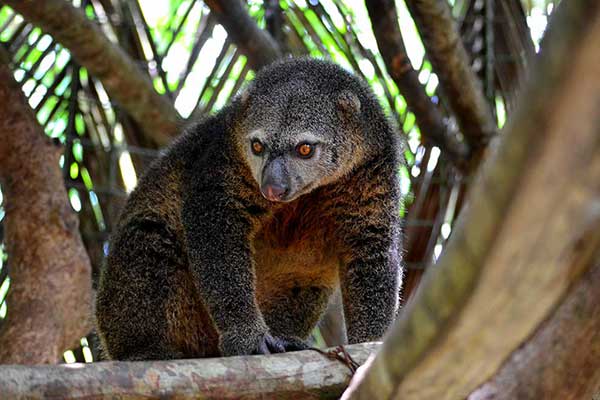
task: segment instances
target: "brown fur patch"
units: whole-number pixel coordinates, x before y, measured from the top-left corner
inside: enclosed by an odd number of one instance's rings
[[[166,308],[166,312],[168,323],[168,336],[171,340],[173,347],[189,357],[204,357],[219,356],[218,344],[219,336],[209,315],[199,296],[190,273],[183,270],[175,274],[173,286],[174,291],[169,298]]]
[[[294,288],[315,286],[325,288],[332,288],[336,286],[338,281],[338,269],[339,263],[338,256],[334,250],[337,246],[331,242],[335,240],[333,235],[334,227],[333,221],[329,220],[322,208],[323,203],[309,198],[304,198],[285,205],[275,212],[270,219],[255,236],[254,243],[254,256],[256,268],[257,284],[257,299],[260,304],[267,304],[271,298],[277,298],[278,293],[289,291]]]

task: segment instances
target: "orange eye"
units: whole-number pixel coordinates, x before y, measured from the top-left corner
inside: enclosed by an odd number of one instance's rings
[[[254,140],[251,144],[252,152],[256,155],[257,155],[261,154],[264,150],[264,146],[258,140]]]
[[[298,155],[304,158],[308,158],[311,157],[314,151],[314,147],[310,144],[306,143],[302,143],[297,146],[296,151]]]

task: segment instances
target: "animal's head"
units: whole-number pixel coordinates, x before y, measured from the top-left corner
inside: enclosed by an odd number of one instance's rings
[[[262,71],[240,98],[242,116],[238,122],[236,130],[237,145],[262,193],[268,200],[288,202],[321,186],[333,182],[348,172],[362,159],[365,145],[362,132],[364,128],[361,116],[361,99],[364,95],[362,83],[355,77],[338,66],[318,60],[301,59],[280,62]]]

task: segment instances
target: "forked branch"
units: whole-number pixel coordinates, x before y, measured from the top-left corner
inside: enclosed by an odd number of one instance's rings
[[[481,83],[470,67],[470,61],[466,50],[463,45],[458,29],[447,0],[407,0],[406,3],[418,29],[429,59],[438,78],[445,98],[448,102],[453,111],[459,126],[466,139],[476,152],[486,144],[496,134],[496,122],[491,109],[484,95]]]
[[[449,129],[449,125],[445,123],[444,118],[436,104],[434,104],[419,81],[417,71],[415,71],[407,54],[401,32],[398,23],[398,17],[394,0],[367,0],[366,4],[372,26],[380,51],[389,73],[404,97],[410,111],[414,113],[417,123],[424,138],[442,149],[444,153],[459,167],[465,167],[468,154],[468,147],[465,143],[458,141],[457,134]]]

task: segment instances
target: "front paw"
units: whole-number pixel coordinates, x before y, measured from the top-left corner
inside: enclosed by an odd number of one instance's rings
[[[240,330],[238,331],[226,332],[221,335],[220,346],[223,356],[231,356],[257,354],[270,354],[269,347],[272,341],[271,336],[266,332],[257,332],[254,330]]]
[[[288,352],[304,350],[310,348],[307,344],[299,338],[291,337],[273,336],[269,334],[265,334],[257,350],[252,354],[267,354]]]
[[[221,336],[221,350],[224,356],[259,354],[265,354],[282,353],[288,351],[295,351],[307,349],[308,345],[299,339],[291,337],[281,337],[273,336],[267,332],[254,335],[246,335],[237,333],[226,333]]]
[[[277,338],[282,342],[286,352],[300,351],[305,350],[311,347],[303,340],[297,337],[293,336],[282,336]]]

